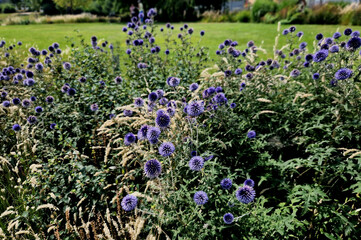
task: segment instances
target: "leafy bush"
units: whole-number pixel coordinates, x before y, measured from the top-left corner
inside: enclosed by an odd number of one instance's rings
[[[323,5],[314,7],[309,18],[309,23],[314,24],[336,24],[340,23],[340,12],[341,8],[334,4],[328,3]]]
[[[234,19],[237,22],[250,22],[251,20],[251,12],[248,10],[242,10],[244,11],[240,11],[235,14]]]
[[[262,18],[268,13],[275,13],[277,10],[277,3],[276,3],[271,0],[256,0],[253,5],[251,9],[252,19],[253,22],[261,22]]]
[[[0,4],[1,12],[4,13],[15,13],[16,11],[16,9],[14,5],[7,3],[3,3],[5,4]]]
[[[361,18],[360,20],[361,14],[361,8],[359,7],[352,12],[352,16],[351,21],[352,25],[361,25]]]

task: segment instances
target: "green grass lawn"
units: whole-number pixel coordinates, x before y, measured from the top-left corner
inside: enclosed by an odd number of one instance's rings
[[[82,23],[78,24],[55,24],[33,25],[24,25],[0,26],[0,37],[8,41],[21,41],[25,44],[36,45],[41,49],[47,48],[52,42],[59,42],[63,49],[66,44],[66,36],[76,37],[76,30],[90,41],[90,37],[93,35],[111,42],[120,42],[125,49],[125,44],[126,34],[121,31],[123,24],[97,23]],[[277,34],[277,24],[271,24],[235,23],[188,23],[195,30],[194,35],[195,40],[198,41],[200,31],[205,29],[206,33],[202,40],[201,45],[209,47],[212,57],[214,57],[219,44],[226,39],[231,39],[238,42],[242,49],[246,47],[246,43],[250,40],[254,40],[257,46],[261,46],[267,50],[267,55],[272,57],[272,50]],[[331,36],[338,28],[341,33],[346,28],[345,26],[327,25],[296,25],[298,31],[303,31],[305,35],[302,40],[308,42],[310,48],[316,34],[320,32],[327,36]],[[286,37],[280,36],[279,46],[286,43]],[[174,32],[178,32],[181,24],[174,24],[175,28]],[[285,28],[290,26],[282,26],[281,30]]]

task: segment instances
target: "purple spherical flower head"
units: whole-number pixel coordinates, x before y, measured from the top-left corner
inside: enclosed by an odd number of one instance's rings
[[[169,107],[168,109],[167,107],[167,112],[170,117],[173,117],[175,114],[176,110],[173,108]]]
[[[199,191],[195,193],[193,198],[194,202],[198,205],[203,205],[208,202],[209,199],[208,198],[207,194],[203,191]]]
[[[35,112],[38,113],[39,113],[43,112],[43,108],[41,106],[37,106],[36,108],[35,106]]]
[[[21,130],[21,126],[18,124],[14,124],[12,127],[12,129],[16,132],[20,131]]]
[[[255,184],[253,180],[251,179],[247,179],[246,181],[245,179],[244,185],[246,185],[253,188]]]
[[[232,224],[234,220],[234,216],[230,213],[226,213],[223,217],[223,219],[224,223],[228,224]]]
[[[351,77],[351,76],[353,72],[351,69],[346,68],[342,68],[338,70],[335,74],[335,78],[338,80],[344,80]]]
[[[98,110],[99,108],[97,104],[95,103],[94,105],[93,103],[90,107],[91,111],[95,111],[94,112]]]
[[[191,157],[193,157],[197,156],[197,151],[191,151],[191,155],[190,153]]]
[[[124,138],[124,143],[125,145],[129,145],[135,142],[136,138],[134,134],[132,133],[127,133]]]
[[[361,38],[357,37],[354,37],[350,38],[348,42],[346,44],[347,49],[353,51],[354,51],[359,48],[360,48],[361,44]]]
[[[323,35],[324,34],[320,33],[316,35],[316,40],[320,40],[323,39]]]
[[[191,159],[189,162],[189,166],[191,170],[195,171],[199,171],[203,168],[204,164],[204,162],[203,158],[199,156],[196,156],[192,158]]]
[[[82,76],[82,77],[79,78],[79,82],[81,83],[85,83],[87,79],[86,78]]]
[[[144,104],[144,100],[141,98],[136,98],[134,101],[135,108],[136,107],[142,107]]]
[[[168,55],[169,55],[170,51],[167,49],[166,51],[165,49],[165,54]]]
[[[156,119],[155,121],[157,125],[161,128],[167,128],[170,124],[170,120],[171,120],[169,116],[168,115],[164,113],[165,114],[161,114],[157,115]]]
[[[151,144],[156,144],[158,141],[159,136],[161,132],[159,128],[157,127],[149,127],[147,131],[147,138]]]
[[[248,132],[247,135],[248,138],[252,139],[256,137],[256,132],[253,130],[252,130]]]
[[[63,68],[66,70],[70,70],[71,68],[71,64],[68,62],[64,62],[63,64]]]
[[[5,91],[2,91],[0,96],[3,98],[4,98],[9,94]]]
[[[316,80],[319,79],[320,75],[319,73],[314,73],[312,77],[315,81]]]
[[[131,211],[135,209],[137,205],[138,201],[137,197],[129,194],[123,198],[121,204],[122,207],[124,211]]]
[[[230,109],[231,107],[232,109],[236,107],[236,103],[231,103],[230,105]]]
[[[226,103],[227,100],[224,93],[220,93],[216,94],[213,98],[213,101],[216,103],[221,104]]]
[[[167,84],[172,87],[175,87],[179,85],[180,81],[180,79],[175,77],[169,77],[167,80]]]
[[[34,116],[29,116],[27,120],[30,124],[35,124],[37,122],[37,118]]]
[[[146,162],[144,166],[144,170],[145,174],[147,177],[152,179],[158,177],[161,173],[162,168],[161,164],[158,160],[154,159],[151,159]]]
[[[347,36],[351,35],[352,31],[352,29],[351,28],[347,28],[344,30],[344,34]]]
[[[149,128],[149,126],[147,125],[143,125],[139,130],[137,134],[138,139],[141,140],[146,139],[147,137],[147,132]]]
[[[205,35],[205,31],[201,30],[203,31],[200,31],[200,35],[203,36]]]
[[[232,71],[230,70],[225,70],[224,73],[225,77],[230,77],[232,75]]]
[[[243,185],[245,186],[239,188],[236,192],[236,198],[241,202],[245,204],[248,204],[254,200],[255,196],[255,190],[251,187],[247,185]]]
[[[289,30],[288,29],[284,29],[282,33],[283,35],[287,35],[289,32]]]
[[[222,188],[222,189],[229,190],[232,186],[232,180],[228,178],[223,179],[220,183],[220,184]]]
[[[116,84],[118,84],[122,83],[123,79],[119,76],[117,76],[114,80]]]
[[[131,49],[127,49],[126,52],[126,54],[130,55],[131,53]]]
[[[27,99],[24,99],[22,102],[22,106],[26,108],[27,108],[31,105],[31,101]]]
[[[166,143],[162,143],[159,148],[159,154],[164,157],[168,157],[169,156],[175,151],[175,145],[174,147],[173,143],[169,142],[164,142]]]
[[[333,38],[336,39],[340,38],[342,35],[341,33],[337,32],[336,32],[333,34]]]
[[[49,127],[50,127],[50,129],[54,130],[56,126],[56,124],[55,123],[51,123]]]
[[[297,33],[296,36],[299,37],[303,36],[303,32],[301,31]]]
[[[69,88],[67,92],[67,95],[72,96],[74,96],[76,94],[76,90],[73,88]]]
[[[14,98],[13,100],[12,98],[12,103],[15,105],[19,105],[21,102],[22,101],[18,98]]]
[[[189,86],[189,90],[192,91],[194,91],[198,89],[199,85],[197,83],[193,83]]]
[[[331,53],[334,53],[339,52],[339,46],[337,45],[333,45],[333,47],[332,45],[330,49],[329,49]]]
[[[6,108],[10,107],[11,103],[10,105],[10,101],[6,101],[8,100],[5,101],[4,100],[2,104],[4,108],[5,106]]]
[[[155,102],[158,98],[158,96],[156,92],[151,92],[148,96],[149,101],[151,102]]]
[[[299,76],[300,75],[300,71],[297,69],[293,69],[290,74],[291,77],[295,77],[294,78]]]
[[[242,73],[242,69],[238,68],[235,70],[235,75],[240,75]]]
[[[360,32],[358,31],[354,31],[353,33],[352,31],[351,37],[360,37]]]
[[[191,116],[191,117],[195,117],[198,116],[204,112],[204,102],[202,101],[194,101],[187,105],[187,114]]]
[[[211,95],[215,93],[216,92],[216,88],[214,87],[209,87],[207,90],[208,94]]]
[[[313,57],[313,61],[316,62],[320,62],[326,59],[328,55],[328,50],[322,49],[324,50],[321,50],[315,53]]]
[[[307,44],[306,42],[302,42],[301,44],[300,42],[299,48],[302,50],[306,48]]]
[[[215,88],[215,92],[219,93],[224,91],[223,90],[222,87],[219,86]]]
[[[129,117],[133,115],[133,111],[132,110],[128,110],[126,108],[123,112],[123,114],[125,117]]]

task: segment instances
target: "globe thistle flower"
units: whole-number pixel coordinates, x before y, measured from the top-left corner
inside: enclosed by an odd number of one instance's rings
[[[131,49],[127,49],[126,52],[126,54],[130,55],[131,53]]]
[[[339,82],[335,79],[332,79],[330,82],[330,86],[332,87],[336,87],[338,83]]]
[[[351,69],[346,68],[342,68],[338,70],[335,74],[335,78],[338,80],[344,80],[351,77],[351,76],[353,72]]]
[[[246,181],[245,179],[244,185],[247,186],[252,187],[253,188],[255,184],[253,180],[251,179],[247,179]]]
[[[175,87],[179,85],[180,81],[180,79],[175,77],[169,77],[167,80],[167,84],[172,87]]]
[[[160,105],[166,105],[168,103],[168,99],[164,97],[160,99],[159,102]]]
[[[45,99],[47,103],[53,103],[54,101],[54,97],[52,96],[47,96],[46,99]]]
[[[194,91],[198,89],[199,85],[197,83],[193,83],[189,86],[189,90],[192,91]]]
[[[161,114],[157,115],[157,116],[155,121],[157,125],[161,128],[165,128],[169,126],[170,124],[170,120],[171,120],[169,116],[168,115],[164,113],[165,114]]]
[[[245,186],[239,188],[236,192],[236,198],[241,202],[245,204],[248,204],[254,200],[255,196],[255,190],[251,187],[247,185],[243,185]]]
[[[213,98],[213,101],[219,104],[222,104],[226,102],[227,100],[224,93],[220,93],[216,94]]]
[[[66,84],[62,86],[61,91],[64,93],[68,92],[69,88],[70,89],[69,85]]]
[[[230,106],[230,108],[234,109],[236,107],[236,103],[231,103]]]
[[[143,106],[144,104],[144,100],[141,98],[137,98],[134,100],[134,104],[136,108],[137,106],[139,108]]]
[[[188,29],[188,34],[190,34],[190,35],[194,32],[193,28],[189,28],[191,29]]]
[[[289,30],[288,29],[284,29],[282,33],[283,35],[287,35],[289,32]]]
[[[301,42],[303,43],[300,43],[299,47],[302,51],[303,50],[306,48],[307,44],[306,42]]]
[[[94,111],[98,111],[99,108],[97,104],[95,103],[96,104],[92,104],[90,107],[91,111],[96,112]]]
[[[311,62],[313,59],[313,55],[312,54],[308,54],[305,56],[305,60],[308,62]]]
[[[232,75],[232,71],[231,70],[228,70],[224,71],[225,78],[226,77],[230,77]]]
[[[226,213],[223,217],[223,220],[225,224],[232,224],[234,220],[234,216],[230,213]]]
[[[17,132],[21,130],[21,126],[18,124],[14,124],[12,127],[13,131]]]
[[[29,123],[30,124],[35,124],[37,122],[37,118],[34,116],[29,116],[27,119],[27,120]]]
[[[200,36],[204,36],[205,35],[205,31],[201,30],[203,31],[200,31]]]
[[[134,134],[132,133],[127,133],[124,138],[124,144],[127,146],[135,142],[136,138]]]
[[[159,136],[161,132],[159,128],[157,127],[149,127],[147,131],[147,137],[148,141],[152,144],[156,144],[158,141]]]
[[[222,87],[219,86],[215,88],[215,92],[219,93],[224,91],[223,90]]]
[[[12,98],[12,103],[15,105],[19,105],[21,102],[22,101],[18,98],[14,98],[13,100]]]
[[[320,62],[326,59],[328,55],[328,50],[321,50],[317,52],[316,52],[313,57],[313,61],[316,62]]]
[[[146,162],[144,166],[144,171],[146,176],[151,179],[158,177],[161,173],[162,168],[161,164],[158,160],[154,159],[151,159]]]
[[[33,86],[35,84],[35,80],[31,78],[27,78],[29,79],[25,79],[23,83],[25,84],[23,85],[29,86]]]
[[[323,39],[323,35],[324,34],[320,33],[316,35],[316,40],[318,40],[318,41],[322,39]]]
[[[353,37],[351,38],[350,38],[348,42],[346,44],[347,49],[353,51],[354,51],[360,47],[361,45],[361,38],[357,37]]]
[[[248,49],[249,48],[254,46],[254,41],[250,40],[252,41],[249,41],[247,44]]]
[[[329,49],[331,53],[334,53],[339,52],[339,46],[337,45],[333,45],[333,47],[332,45],[330,49]]]
[[[319,73],[314,73],[312,77],[315,81],[316,80],[319,79],[320,75]]]
[[[251,80],[253,78],[253,74],[252,73],[248,73],[245,75],[246,79]]]
[[[127,211],[131,211],[135,209],[137,205],[138,201],[137,197],[129,194],[123,198],[121,204],[123,210],[129,212]]]
[[[240,75],[242,73],[242,69],[238,68],[237,68],[234,73],[236,74],[234,75]]]
[[[192,117],[194,117],[198,116],[204,112],[204,102],[202,101],[194,101],[187,105],[187,108],[186,113]]]
[[[63,68],[66,70],[70,70],[71,68],[71,64],[68,62],[64,62],[63,64]]]
[[[60,49],[56,49],[56,54],[60,55],[62,52],[62,50]]]
[[[27,99],[24,99],[22,102],[22,106],[26,108],[27,108],[31,105],[31,101]]]
[[[133,115],[133,111],[125,109],[123,112],[123,113],[125,117],[129,117]]]
[[[76,94],[76,90],[73,88],[69,88],[67,92],[67,95],[72,96],[74,96]]]
[[[176,110],[173,108],[169,107],[168,109],[167,107],[167,112],[170,117],[173,117],[175,114]]]
[[[80,77],[78,81],[81,83],[85,83],[87,79],[85,78],[87,77],[82,77],[84,76]]]
[[[327,49],[329,49],[329,45],[327,44],[323,44],[322,46],[321,44],[321,49],[329,50]]]
[[[304,61],[303,66],[307,68],[308,67],[310,66],[310,62],[305,62]],[[283,80],[283,79],[282,78],[282,80]]]
[[[37,106],[36,108],[35,106],[35,112],[38,113],[39,113],[43,112],[43,108],[41,106]]]
[[[17,80],[21,81],[23,79],[23,75],[19,73],[20,74],[18,74],[15,76]]]
[[[158,98],[158,96],[156,92],[151,92],[148,96],[149,101],[151,102],[155,102]]]
[[[47,53],[47,50],[43,49],[41,52],[41,53],[43,56],[47,55],[48,51]]]
[[[166,51],[165,49],[165,54],[168,55],[169,55],[170,51],[167,49]]]
[[[22,42],[20,41],[18,41],[17,45],[20,46],[22,45]]]
[[[204,164],[204,160],[203,158],[199,156],[195,156],[194,158],[193,156],[189,162],[189,166],[191,170],[195,171],[199,171],[203,168]]]
[[[158,89],[157,91],[156,89],[156,92],[158,96],[158,98],[162,98],[164,95],[164,91],[162,89]]]
[[[216,91],[215,87],[209,87],[207,90],[208,94],[211,95],[215,93]]]
[[[149,128],[149,126],[147,125],[143,125],[139,130],[137,134],[138,139],[141,140],[146,139],[147,137],[147,132]]]
[[[351,35],[352,31],[352,29],[350,28],[346,28],[344,31],[344,35],[348,36]]]
[[[220,184],[222,188],[222,189],[229,190],[232,186],[232,180],[228,178],[223,179],[220,183]]]
[[[118,84],[122,83],[123,79],[119,76],[117,76],[114,80],[116,84]]]
[[[197,151],[191,151],[191,155],[190,153],[191,157],[193,157],[197,156]]]
[[[173,143],[169,142],[165,142],[161,144],[159,148],[159,154],[164,157],[167,157],[171,155],[175,150],[175,145],[174,147]]]
[[[194,195],[193,199],[196,204],[199,205],[203,205],[208,202],[209,199],[208,198],[207,194],[203,191],[197,191]]]
[[[294,78],[299,76],[300,75],[300,71],[297,69],[293,69],[290,74],[291,77],[295,77]]]
[[[2,105],[4,105],[2,106],[7,108],[10,107],[10,101],[6,101],[8,100],[4,101],[3,101]]]
[[[297,33],[296,36],[300,38],[301,37],[302,37],[304,33],[301,31]]]
[[[354,31],[353,33],[352,31],[351,37],[360,37],[360,32],[358,31]]]
[[[252,139],[256,137],[256,132],[253,130],[252,130],[247,133],[247,137],[250,139]]]

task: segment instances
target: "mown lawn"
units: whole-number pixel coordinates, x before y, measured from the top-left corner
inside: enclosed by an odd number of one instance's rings
[[[67,44],[66,40],[66,36],[76,37],[75,29],[87,39],[94,35],[114,43],[119,41],[125,49],[125,44],[126,34],[121,31],[124,24],[96,23],[81,23],[79,24],[58,24],[28,25],[0,26],[0,37],[4,38],[8,41],[21,41],[25,44],[36,45],[41,49],[46,48],[53,42],[58,42],[63,47]],[[238,42],[242,47],[246,47],[246,43],[250,40],[254,40],[257,46],[261,46],[267,50],[267,56],[272,56],[272,51],[277,33],[277,24],[271,24],[235,23],[188,23],[195,31],[194,35],[195,41],[199,41],[199,32],[204,29],[206,33],[202,40],[202,45],[210,48],[212,57],[214,57],[218,45],[226,39],[231,39]],[[326,36],[331,36],[338,28],[341,33],[347,26],[323,25],[296,25],[298,31],[303,31],[305,34],[302,41],[306,41],[312,48],[312,42],[316,34],[321,32]],[[280,45],[286,43],[286,38],[281,36],[279,43]],[[174,24],[175,31],[179,31],[179,27],[183,24]],[[281,26],[281,30],[285,28],[290,26]],[[162,26],[165,24],[158,24]]]

